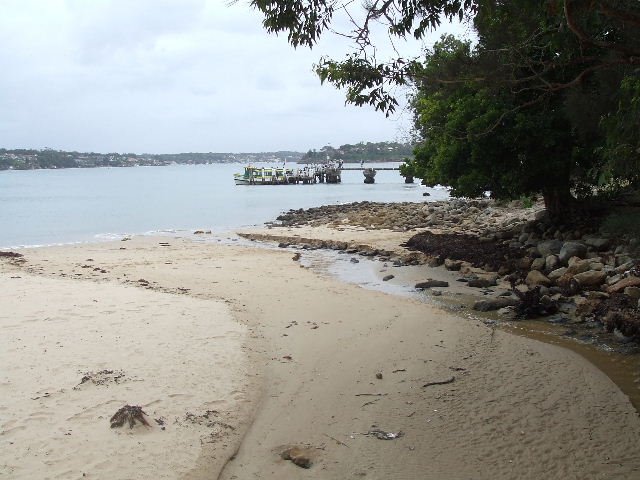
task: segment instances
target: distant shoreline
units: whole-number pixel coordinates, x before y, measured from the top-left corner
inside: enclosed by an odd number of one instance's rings
[[[192,152],[165,154],[107,153],[85,152],[44,149],[10,149],[0,148],[0,170],[21,170],[144,166],[164,166],[178,164],[187,164],[192,165],[205,164],[252,163],[324,163],[328,161],[340,161],[344,163],[357,163],[402,162],[406,158],[412,156],[412,146],[395,142],[360,143],[352,145],[347,144],[336,148],[326,146],[317,151],[312,149],[305,153],[291,150],[281,150],[265,152]]]

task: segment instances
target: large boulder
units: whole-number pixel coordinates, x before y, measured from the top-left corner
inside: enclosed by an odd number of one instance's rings
[[[557,281],[560,278],[566,273],[568,269],[565,267],[561,267],[552,271],[548,274],[548,278],[553,281]]]
[[[567,270],[567,272],[573,275],[583,273],[591,270],[591,260],[583,260],[576,258],[578,257],[573,257],[569,263]]]
[[[436,280],[432,279],[428,279],[428,280],[421,282],[417,283],[415,286],[416,289],[425,289],[437,287],[448,287],[449,283],[445,281]]]
[[[492,278],[480,278],[472,279],[467,282],[467,286],[475,288],[486,288],[496,286],[497,282],[496,278],[490,277]]]
[[[558,256],[554,254],[546,256],[545,261],[545,270],[550,272],[558,268],[560,264],[559,261]]]
[[[561,263],[566,265],[571,257],[575,257],[584,258],[587,254],[587,247],[583,243],[577,242],[565,242],[560,250],[558,257]]]
[[[604,271],[590,270],[585,272],[574,275],[574,279],[578,282],[581,287],[597,287],[603,284],[606,279],[606,274]]]
[[[561,250],[564,242],[557,240],[553,240],[548,240],[538,243],[537,249],[541,256],[546,258],[548,256],[554,254],[558,254]]]
[[[640,299],[640,287],[633,286],[629,286],[624,289],[624,294],[634,299]]]
[[[547,287],[551,285],[551,280],[547,277],[541,272],[537,270],[531,270],[527,275],[525,282],[529,287],[534,287],[539,285]]]
[[[508,306],[512,306],[517,304],[517,300],[513,298],[497,297],[499,298],[488,299],[484,299],[476,301],[473,306],[473,310],[484,312],[498,310]]]
[[[446,269],[450,271],[458,271],[461,269],[462,265],[462,261],[449,259],[448,258],[444,260],[444,264],[445,268]]]
[[[611,244],[611,240],[607,238],[598,237],[594,236],[586,236],[582,238],[586,245],[592,248],[597,251],[607,250]]]
[[[546,264],[546,259],[543,257],[539,258],[534,259],[532,263],[530,268],[533,270],[537,270],[540,271],[544,269]]]
[[[633,276],[629,276],[620,280],[611,286],[606,290],[610,293],[615,293],[624,291],[628,287],[633,287],[640,286],[640,277]]]

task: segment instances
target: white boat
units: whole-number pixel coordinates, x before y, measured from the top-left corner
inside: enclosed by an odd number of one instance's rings
[[[282,168],[261,167],[247,166],[244,169],[244,173],[238,173],[234,174],[234,180],[236,185],[268,185],[293,183],[292,179],[297,178],[297,172],[292,169]]]

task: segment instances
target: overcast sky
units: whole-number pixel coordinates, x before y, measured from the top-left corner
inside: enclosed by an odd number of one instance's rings
[[[411,122],[409,112],[387,119],[374,109],[345,106],[343,93],[328,85],[321,86],[311,67],[324,53],[339,58],[348,50],[340,37],[326,38],[316,50],[292,49],[283,36],[268,35],[262,28],[260,14],[251,10],[246,0],[230,5],[224,0],[3,0],[0,21],[0,148],[49,148],[80,151],[152,153],[199,152],[237,152],[291,150],[303,151],[329,144],[334,146],[362,141],[404,140]],[[419,44],[400,45],[402,52],[420,52]]]

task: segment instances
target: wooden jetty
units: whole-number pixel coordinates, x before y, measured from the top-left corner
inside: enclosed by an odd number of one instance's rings
[[[363,183],[374,183],[374,178],[378,170],[400,170],[396,167],[382,167],[378,168],[368,167],[342,167],[341,164],[331,163],[323,165],[308,165],[299,169],[246,166],[243,174],[234,174],[234,180],[237,185],[261,185],[306,184],[325,183],[334,184],[341,183],[341,177],[342,171],[363,171],[365,178]]]

